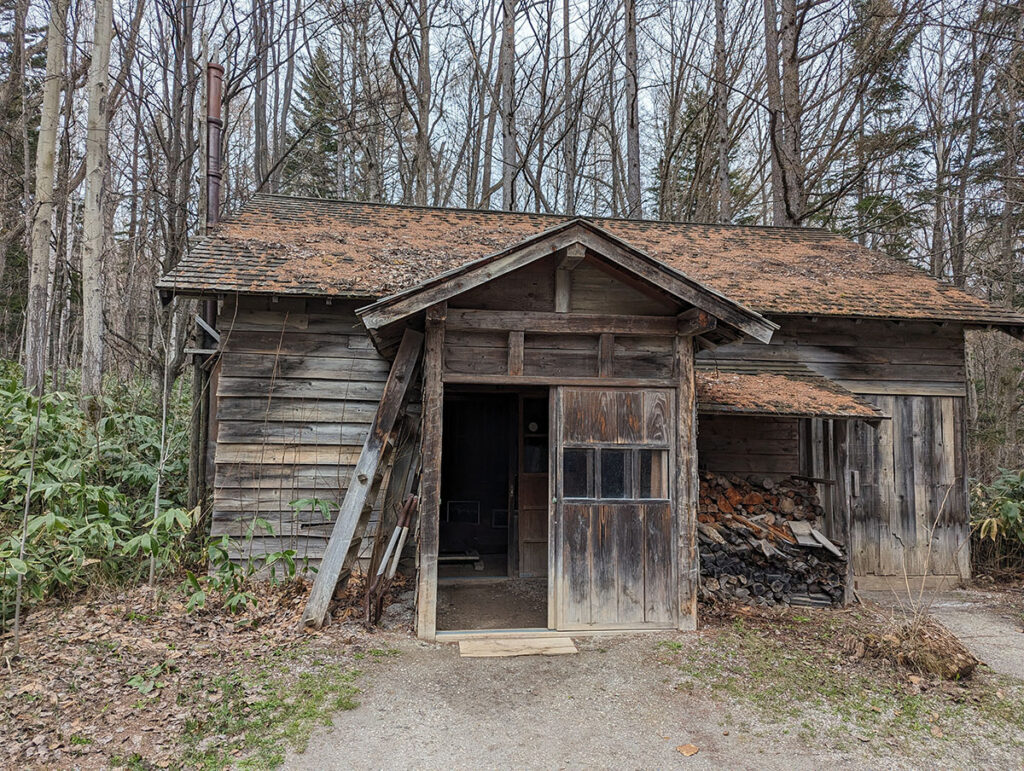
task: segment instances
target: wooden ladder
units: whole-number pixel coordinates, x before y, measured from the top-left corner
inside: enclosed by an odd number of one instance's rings
[[[387,491],[389,483],[395,454],[395,443],[390,437],[382,450],[380,460],[369,488],[347,551],[343,559],[342,566],[335,584],[334,594],[338,593],[344,589],[352,573],[352,569],[359,557],[365,534],[371,519],[374,506],[382,491]]]
[[[354,470],[301,619],[304,625],[321,627],[338,583],[347,581],[359,552],[361,543],[376,499],[390,472],[395,446],[394,429],[409,392],[422,350],[423,335],[415,330],[406,329],[389,375],[373,421]]]

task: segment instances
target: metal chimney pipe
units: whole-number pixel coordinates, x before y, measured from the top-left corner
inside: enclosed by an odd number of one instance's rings
[[[219,222],[220,207],[221,169],[221,143],[223,127],[222,112],[222,92],[224,67],[211,61],[207,66],[207,109],[206,206],[206,232]]]

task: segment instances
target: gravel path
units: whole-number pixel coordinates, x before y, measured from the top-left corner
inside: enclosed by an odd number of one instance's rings
[[[931,768],[937,758],[872,755],[855,741],[846,745],[854,751],[842,753],[798,740],[799,726],[764,725],[750,710],[674,689],[679,673],[661,663],[660,639],[679,639],[692,646],[693,636],[641,635],[576,638],[580,653],[575,656],[461,659],[455,645],[429,645],[393,631],[380,641],[397,649],[398,655],[369,663],[359,685],[364,689],[358,709],[336,715],[333,727],[315,731],[304,755],[289,754],[285,769],[542,769],[726,768],[791,771],[826,768]],[[968,590],[934,594],[927,599],[931,612],[964,640],[970,649],[997,672],[1024,678],[1024,599],[1009,593]],[[953,768],[973,765],[961,750],[946,746],[943,762]],[[867,598],[891,607],[901,604],[893,594],[877,592]],[[691,743],[700,747],[697,755],[685,758],[675,748]]]
[[[313,769],[668,768],[705,769],[720,768],[799,769],[864,767],[832,753],[816,752],[793,737],[779,736],[770,742],[734,728],[725,733],[721,725],[721,706],[671,689],[671,671],[655,661],[657,636],[618,636],[578,639],[579,655],[490,659],[460,659],[456,645],[433,646],[406,639],[395,639],[400,655],[367,673],[361,707],[337,716],[333,728],[314,733],[305,755],[288,757],[286,769]],[[675,747],[691,743],[701,748],[697,756],[683,757]]]

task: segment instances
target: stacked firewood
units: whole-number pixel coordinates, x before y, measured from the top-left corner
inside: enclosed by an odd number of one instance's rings
[[[819,544],[813,547],[801,544],[788,522],[806,523],[804,530],[819,525],[823,512],[812,484],[798,479],[744,481],[736,477],[702,473],[697,527],[701,570],[701,598],[706,601],[726,600],[759,606],[789,605],[830,606],[842,604],[847,560]]]

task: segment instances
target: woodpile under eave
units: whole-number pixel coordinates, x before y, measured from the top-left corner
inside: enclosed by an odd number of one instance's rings
[[[835,606],[843,603],[846,562],[846,553],[824,536],[816,526],[823,512],[812,484],[792,477],[778,481],[768,480],[756,483],[708,473],[701,473],[697,529],[701,568],[700,596],[704,601],[725,600],[760,606],[791,605]]]

